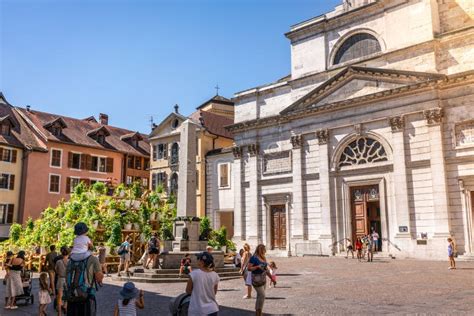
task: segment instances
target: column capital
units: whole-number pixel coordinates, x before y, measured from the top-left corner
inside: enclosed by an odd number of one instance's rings
[[[256,144],[251,144],[247,145],[247,149],[251,157],[252,156],[257,156],[259,151],[259,144],[255,143]]]
[[[232,152],[235,159],[240,159],[242,155],[242,148],[243,147],[239,146],[234,145],[232,148]]]
[[[391,127],[392,132],[398,132],[403,131],[405,124],[405,119],[403,115],[399,116],[396,116],[389,118],[389,123]]]
[[[302,135],[300,134],[293,134],[290,139],[293,149],[297,149],[302,147]]]
[[[329,139],[329,130],[327,129],[321,129],[317,131],[316,132],[316,136],[318,139],[318,144],[320,145],[327,144]]]
[[[425,119],[427,120],[427,124],[429,125],[433,125],[440,124],[442,121],[443,116],[444,118],[444,112],[442,108],[432,108],[434,109],[424,110],[423,114]]]

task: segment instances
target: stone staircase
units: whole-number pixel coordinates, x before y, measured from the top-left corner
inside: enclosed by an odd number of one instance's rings
[[[454,259],[457,261],[470,262],[474,262],[474,254],[472,253],[467,253],[469,254],[464,254],[459,256],[456,258]]]
[[[123,274],[120,277],[115,274],[112,278],[113,281],[130,281],[140,283],[168,283],[187,282],[188,276],[185,275],[181,278],[179,278],[179,269],[145,269],[141,267],[137,267],[131,270],[131,275],[127,276]],[[239,272],[239,268],[236,268],[232,265],[226,265],[222,268],[217,268],[216,271],[219,276],[221,281],[241,278]]]

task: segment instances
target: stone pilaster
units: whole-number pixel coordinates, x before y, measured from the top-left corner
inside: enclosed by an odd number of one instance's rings
[[[395,203],[394,202],[397,224],[396,238],[410,238],[410,218],[409,211],[407,178],[406,167],[406,159],[404,137],[405,118],[403,116],[389,117],[389,123],[391,127],[392,133],[393,159],[393,173],[395,192],[394,191]]]
[[[293,183],[292,187],[293,201],[293,216],[291,224],[292,230],[292,238],[300,239],[304,239],[305,235],[305,222],[303,196],[303,189],[302,168],[303,164],[302,159],[302,147],[303,139],[302,135],[291,135],[292,153],[292,167]]]
[[[434,211],[435,237],[439,237],[443,238],[449,236],[449,206],[447,192],[446,167],[444,161],[444,154],[442,134],[442,121],[444,114],[442,108],[436,108],[427,110],[423,113],[428,125],[430,146],[430,157],[432,180],[433,205]]]
[[[250,194],[248,204],[246,204],[246,211],[250,212],[250,220],[247,226],[248,230],[246,238],[253,246],[261,242],[260,229],[259,215],[261,211],[260,208],[260,202],[258,186],[259,168],[259,144],[251,144],[247,146],[247,150],[249,154],[248,162],[249,166],[249,184]]]
[[[329,170],[330,172],[329,159],[329,150],[328,146],[329,138],[329,131],[326,129],[316,131],[316,136],[318,140],[319,154],[319,174],[320,186],[321,220],[321,234],[319,238],[322,245],[323,251],[327,250],[332,243],[333,236],[332,236],[331,213],[330,179]]]
[[[237,242],[241,241],[244,237],[243,223],[243,219],[245,215],[245,210],[242,209],[242,152],[242,148],[239,146],[234,146],[233,149],[234,160],[232,172],[234,173],[234,181],[233,185],[234,191],[234,234],[233,239]]]

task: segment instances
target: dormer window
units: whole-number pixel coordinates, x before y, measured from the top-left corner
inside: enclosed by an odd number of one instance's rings
[[[15,126],[14,122],[10,116],[11,115],[7,115],[3,117],[0,117],[0,131],[1,135],[8,136],[12,135],[11,134],[11,129]]]
[[[2,124],[1,127],[1,134],[5,136],[10,136],[11,132],[11,128],[9,124]]]
[[[67,128],[67,126],[63,118],[59,117],[49,122],[42,126],[46,129],[53,135],[57,137],[61,136],[63,132],[62,132],[64,128]]]
[[[105,144],[105,135],[101,134],[98,134],[97,137],[97,142],[101,144]]]
[[[120,138],[121,140],[126,142],[130,144],[132,146],[136,148],[139,148],[139,143],[142,139],[143,141],[143,136],[138,132],[133,132],[135,133],[131,133],[123,135]]]
[[[95,140],[97,142],[102,145],[105,145],[106,143],[106,137],[109,136],[110,136],[110,132],[108,130],[105,126],[101,126],[101,127],[95,129],[88,132],[87,135],[88,136]]]
[[[62,133],[62,128],[59,126],[55,127],[52,127],[51,129],[51,133],[55,136],[60,136]]]

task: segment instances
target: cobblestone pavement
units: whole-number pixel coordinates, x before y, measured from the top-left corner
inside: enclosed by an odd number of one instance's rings
[[[402,315],[431,314],[474,315],[474,262],[458,262],[458,270],[447,270],[448,262],[430,261],[377,259],[372,263],[364,262],[360,263],[353,259],[305,257],[306,258],[274,258],[279,268],[278,286],[268,290],[264,310],[267,315],[317,315],[368,314],[372,315],[389,314]],[[255,300],[243,300],[244,291],[241,279],[221,282],[217,296],[221,309],[220,315],[253,315]],[[168,315],[168,304],[170,298],[184,292],[185,283],[173,284],[136,284],[145,290],[146,309],[138,315]],[[113,315],[113,310],[121,284],[107,278],[104,286],[98,293],[98,315]],[[26,306],[14,311],[0,309],[0,315],[37,315],[37,303],[33,306]],[[0,295],[4,296],[4,288],[2,285]],[[34,280],[35,290],[38,280]],[[54,313],[50,305],[50,315]]]

